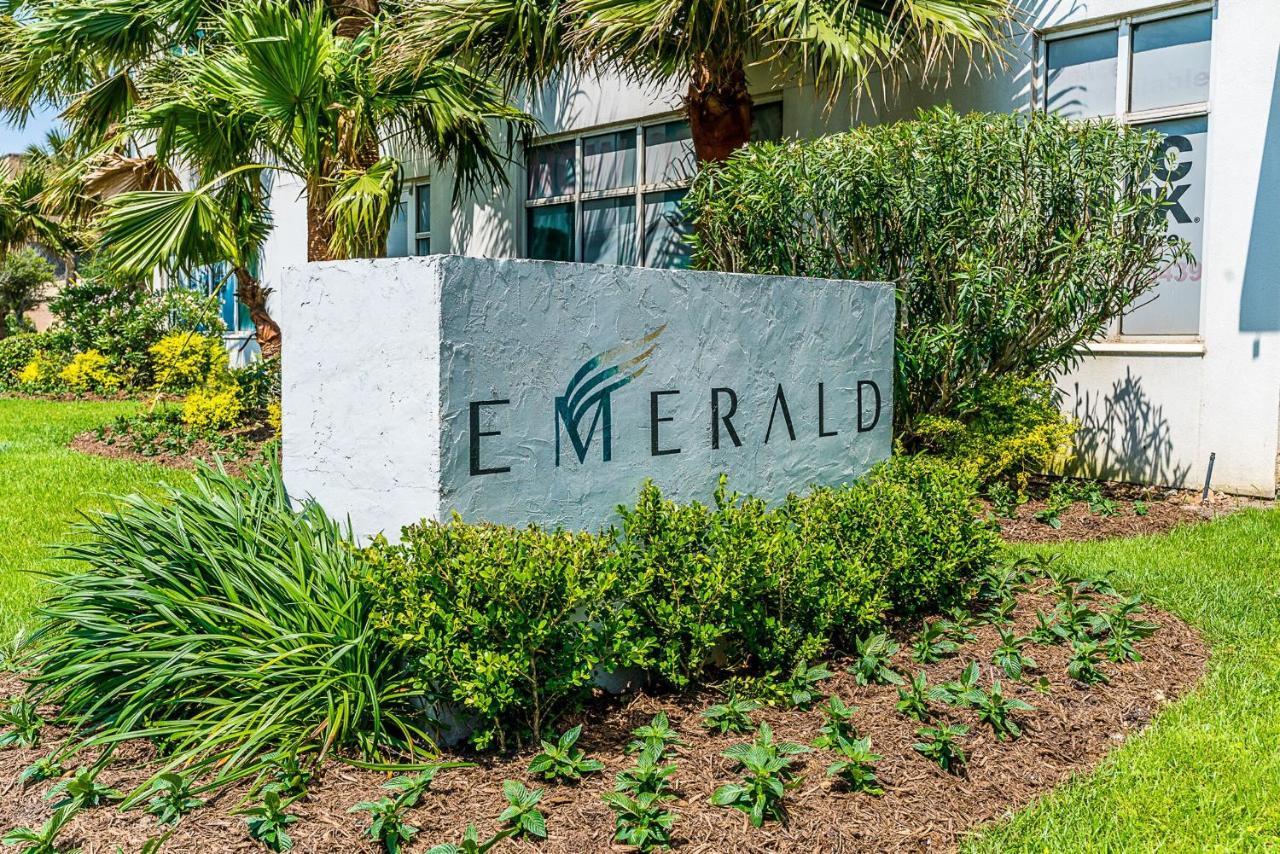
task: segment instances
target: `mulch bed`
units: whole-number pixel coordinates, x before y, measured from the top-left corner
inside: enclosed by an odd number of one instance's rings
[[[249,466],[262,461],[264,448],[277,435],[270,427],[260,424],[224,433],[227,439],[239,438],[244,442],[244,453],[231,454],[226,450],[215,449],[207,440],[197,440],[182,453],[161,452],[153,455],[144,454],[127,447],[128,437],[117,437],[113,443],[108,441],[113,428],[107,427],[102,439],[92,431],[79,434],[67,446],[79,452],[103,457],[157,465],[184,470],[193,470],[198,462],[213,464],[220,462],[228,473],[239,475]]]
[[[841,665],[821,689],[861,708],[854,720],[860,733],[870,736],[872,750],[885,756],[876,769],[886,792],[881,798],[844,792],[823,775],[830,756],[816,752],[799,758],[803,784],[788,795],[789,822],[753,829],[741,812],[709,805],[712,790],[738,776],[720,752],[749,736],[708,734],[699,724],[699,712],[722,697],[711,690],[685,697],[638,695],[603,700],[577,720],[586,723],[580,745],[606,765],[606,772],[574,785],[537,782],[524,772],[534,750],[504,760],[481,759],[478,767],[441,773],[408,821],[422,830],[409,850],[418,853],[441,841],[459,841],[468,823],[476,824],[483,837],[498,829],[495,819],[505,806],[500,784],[509,777],[547,788],[542,803],[550,835],[546,841],[510,840],[495,850],[569,854],[628,850],[611,842],[614,820],[598,796],[612,787],[613,775],[632,763],[623,750],[629,731],[664,709],[687,743],[677,755],[676,849],[691,852],[833,852],[954,849],[968,831],[1025,806],[1072,775],[1088,771],[1121,742],[1140,731],[1164,705],[1189,692],[1204,671],[1209,650],[1196,632],[1173,616],[1148,608],[1146,617],[1162,629],[1138,645],[1144,661],[1104,667],[1112,683],[1086,688],[1065,676],[1069,650],[1061,646],[1028,648],[1050,685],[1047,693],[1003,680],[1007,693],[1030,702],[1038,711],[1017,717],[1025,732],[1020,740],[1000,744],[972,713],[932,704],[940,720],[968,724],[972,731],[962,742],[971,759],[963,776],[949,775],[911,749],[918,723],[895,712],[896,689],[886,686],[859,687]],[[356,802],[378,797],[385,776],[329,762],[307,798],[291,808],[302,819],[289,829],[298,852],[378,851],[364,834],[368,816],[346,812]],[[248,837],[243,819],[232,814],[245,793],[242,786],[183,819],[163,850],[174,852],[235,852],[264,850]],[[77,815],[62,838],[91,852],[135,851],[159,830],[151,816],[102,807]],[[12,749],[0,753],[0,780],[8,781],[0,807],[0,828],[42,823],[51,811],[41,797],[49,782],[22,789],[16,781],[20,771],[54,745],[54,733],[46,729],[46,744],[39,750]],[[983,686],[989,685],[996,630],[985,625],[959,655],[926,667],[931,686],[956,678],[971,658],[983,662]],[[753,717],[770,722],[780,740],[809,742],[819,733],[821,713],[768,708]],[[148,776],[151,747],[130,743],[99,779],[126,788]],[[1022,594],[1015,623],[1020,634],[1031,630],[1036,608],[1050,610],[1055,600],[1037,593]],[[905,646],[896,663],[900,671],[916,672]],[[11,695],[21,688],[12,677],[0,690]]]
[[[1118,515],[1104,516],[1091,512],[1086,501],[1077,501],[1059,514],[1061,527],[1055,528],[1035,518],[1033,514],[1049,505],[1045,498],[1037,497],[1018,507],[1015,518],[1010,519],[995,515],[989,502],[983,502],[997,519],[1003,539],[1010,542],[1033,543],[1049,543],[1073,541],[1089,541],[1165,533],[1179,526],[1211,521],[1246,507],[1270,507],[1273,502],[1210,491],[1208,502],[1202,502],[1200,492],[1115,483],[1102,483],[1103,493],[1116,502]],[[1044,496],[1049,480],[1033,484],[1033,495]],[[1146,515],[1138,515],[1133,507],[1139,500],[1146,505]]]

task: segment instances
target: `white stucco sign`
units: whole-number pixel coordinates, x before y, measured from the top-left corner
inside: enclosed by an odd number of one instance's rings
[[[468,520],[595,529],[614,520],[615,505],[632,502],[646,477],[678,500],[709,500],[722,472],[734,489],[772,499],[818,484],[849,482],[891,452],[894,291],[884,284],[443,256],[307,264],[290,272],[282,289],[284,468],[291,494],[315,496],[332,514],[350,517],[357,533],[397,533],[402,525],[424,518],[446,518],[455,510]]]

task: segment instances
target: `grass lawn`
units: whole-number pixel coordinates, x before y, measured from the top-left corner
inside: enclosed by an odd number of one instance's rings
[[[75,434],[102,424],[136,406],[127,402],[68,403],[0,398],[0,641],[8,642],[17,630],[30,625],[42,580],[29,572],[48,565],[50,553],[46,546],[61,539],[80,511],[104,505],[107,495],[150,490],[165,480],[172,482],[188,477],[182,473],[158,467],[83,455],[64,447]]]
[[[1212,524],[1182,529],[1161,537],[1070,545],[1061,550],[1079,568],[1108,575],[1118,589],[1139,593],[1201,629],[1213,648],[1209,674],[1199,690],[1161,714],[1150,729],[1115,752],[1100,770],[1059,790],[1039,804],[973,841],[970,851],[1273,851],[1280,847],[1280,512],[1246,511]]]

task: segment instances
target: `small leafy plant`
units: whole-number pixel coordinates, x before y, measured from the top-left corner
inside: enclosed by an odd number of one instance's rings
[[[839,758],[829,765],[826,772],[828,776],[838,778],[849,790],[875,795],[882,795],[883,791],[876,776],[874,765],[884,757],[870,752],[870,738],[863,738],[855,740],[842,740],[835,750]]]
[[[989,486],[987,495],[996,513],[1005,518],[1010,519],[1016,518],[1018,508],[1021,503],[1017,491],[1007,483],[1002,481],[997,481]]]
[[[1045,504],[1041,509],[1033,513],[1033,518],[1055,529],[1061,529],[1061,514],[1073,504],[1075,500],[1074,490],[1064,482],[1057,482],[1051,488]]]
[[[959,644],[948,635],[947,624],[943,621],[926,621],[912,648],[912,659],[918,663],[925,664],[933,663],[955,654],[959,649]]]
[[[267,764],[267,776],[271,779],[267,785],[274,787],[282,796],[295,797],[306,794],[314,774],[310,766],[301,761],[295,751],[283,751],[270,755]]]
[[[1033,643],[1043,646],[1051,646],[1066,642],[1071,639],[1071,633],[1058,623],[1057,614],[1037,611],[1035,615],[1037,624],[1028,636]]]
[[[1119,514],[1116,502],[1104,494],[1100,485],[1096,481],[1087,483],[1083,486],[1082,495],[1088,506],[1091,513],[1104,517],[1113,517]]]
[[[38,715],[35,704],[24,696],[18,696],[12,700],[7,709],[0,710],[0,724],[9,728],[0,735],[0,748],[17,747],[31,748],[37,745],[40,737],[40,731],[45,721]]]
[[[418,828],[407,823],[406,816],[409,807],[407,802],[399,798],[384,797],[372,801],[361,802],[350,808],[348,812],[368,812],[370,816],[369,835],[376,842],[380,843],[389,854],[397,854],[418,833]]]
[[[61,777],[65,770],[61,763],[55,755],[51,754],[40,758],[24,769],[19,778],[21,784],[25,788],[36,782],[40,782]]]
[[[930,693],[925,672],[921,671],[915,675],[907,685],[898,689],[898,700],[896,704],[897,711],[906,716],[919,721],[925,721],[930,715],[928,703]]]
[[[485,841],[480,841],[478,831],[474,825],[469,825],[464,833],[461,843],[457,844],[451,843],[438,844],[429,849],[428,854],[484,854],[489,851],[501,841],[513,835],[515,828],[508,828],[500,831]]]
[[[658,745],[653,745],[641,752],[634,766],[618,773],[615,778],[615,791],[628,793],[637,796],[644,794],[663,794],[669,792],[672,788],[670,780],[676,769],[675,764],[662,764],[663,755]]]
[[[1003,671],[1010,679],[1021,680],[1026,671],[1034,669],[1037,665],[1035,660],[1023,652],[1023,647],[1030,641],[1028,637],[1015,635],[1013,631],[1003,628],[998,629],[1000,642],[992,657],[992,663]]]
[[[751,824],[758,829],[767,820],[783,821],[785,817],[784,793],[800,784],[794,773],[792,757],[810,750],[807,746],[786,742],[775,742],[771,728],[762,722],[752,743],[735,745],[723,753],[724,757],[734,760],[745,773],[742,782],[723,785],[716,789],[711,798],[711,803],[717,806],[734,808],[746,813]]]
[[[983,610],[979,616],[982,621],[991,625],[1000,626],[1010,623],[1013,619],[1013,615],[1017,605],[1017,600],[1013,596],[993,601]]]
[[[980,668],[978,662],[972,660],[965,668],[957,679],[938,686],[930,692],[930,698],[954,706],[963,706],[967,704],[967,698],[970,692],[976,688],[980,677]]]
[[[835,749],[841,742],[857,738],[856,730],[852,723],[852,719],[857,710],[857,706],[847,706],[837,695],[832,695],[824,705],[820,707],[824,720],[813,743],[814,747],[820,749]]]
[[[615,840],[621,844],[633,846],[643,852],[647,852],[671,848],[671,831],[678,816],[666,809],[665,803],[671,796],[653,792],[635,794],[616,791],[601,794],[602,801],[615,813]]]
[[[923,756],[938,764],[945,772],[954,773],[967,761],[966,755],[956,740],[968,734],[968,727],[963,725],[941,724],[934,727],[924,727],[916,731],[917,735],[923,741],[913,744],[913,748]]]
[[[628,753],[638,753],[657,747],[660,755],[665,756],[669,754],[673,748],[684,744],[678,732],[670,724],[667,713],[660,711],[653,718],[649,724],[638,727],[632,731],[633,738],[628,744],[626,749]]]
[[[1005,697],[1000,681],[995,679],[988,693],[975,689],[968,694],[968,702],[976,711],[979,720],[990,726],[998,741],[1003,741],[1007,738],[1018,739],[1023,732],[1012,718],[1013,712],[1030,712],[1035,710],[1033,706],[1018,699]]]
[[[966,611],[958,607],[947,610],[947,619],[940,621],[939,626],[947,638],[958,644],[968,643],[976,640],[976,636],[972,630],[972,616]]]
[[[876,633],[856,640],[855,645],[856,661],[850,670],[859,685],[884,684],[902,685],[903,678],[891,668],[892,657],[900,650],[899,645],[883,633]]]
[[[182,817],[203,805],[204,801],[192,795],[190,783],[183,775],[173,772],[165,772],[158,776],[152,788],[153,794],[146,810],[154,816],[160,824],[165,825],[175,823]]]
[[[1073,656],[1068,663],[1067,672],[1071,678],[1086,685],[1090,685],[1109,682],[1109,677],[1099,669],[1100,659],[1098,642],[1089,640],[1077,640],[1072,643]]]
[[[1141,500],[1136,500],[1132,502],[1132,509],[1135,516],[1144,517],[1148,515],[1149,511],[1149,507],[1148,502]]]
[[[263,843],[268,849],[278,852],[291,850],[294,844],[287,831],[288,827],[298,821],[298,817],[287,812],[288,802],[284,801],[279,792],[269,788],[262,791],[260,803],[243,808],[238,811],[246,820],[251,837]]]
[[[545,817],[537,806],[543,795],[543,789],[531,789],[516,780],[506,780],[503,785],[503,792],[509,806],[499,815],[498,820],[509,825],[515,831],[512,836],[526,835],[541,839],[546,838],[546,828]]]
[[[575,746],[581,735],[583,726],[579,725],[563,733],[556,742],[541,740],[543,750],[532,760],[528,771],[533,774],[541,774],[545,780],[580,780],[583,775],[602,771],[604,767],[601,761],[587,758],[582,750]]]
[[[730,698],[726,703],[713,705],[701,713],[703,726],[720,734],[749,732],[754,726],[749,714],[759,709],[760,705],[758,701],[736,698]]]
[[[781,687],[792,707],[806,710],[823,697],[818,687],[821,682],[835,675],[823,664],[811,666],[804,660],[798,662],[789,678]]]
[[[83,808],[100,806],[110,801],[123,799],[124,795],[117,790],[97,782],[96,778],[100,769],[92,767],[82,767],[77,770],[73,777],[63,780],[53,786],[45,797],[50,799],[62,794],[62,798],[52,805],[55,810],[68,806],[74,806],[78,809]]]
[[[1158,626],[1154,623],[1133,619],[1134,615],[1141,610],[1141,598],[1134,597],[1118,604],[1110,611],[1100,615],[1097,625],[1103,635],[1100,645],[1103,651],[1112,662],[1141,661],[1143,656],[1136,650],[1135,642],[1149,637],[1157,631]]]
[[[0,839],[5,846],[21,846],[21,854],[57,854],[58,848],[56,840],[58,836],[77,811],[76,806],[68,805],[55,810],[49,819],[39,828],[17,827],[10,830]]]

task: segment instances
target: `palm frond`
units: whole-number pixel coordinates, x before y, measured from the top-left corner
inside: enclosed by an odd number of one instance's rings
[[[399,163],[392,158],[383,157],[369,169],[346,169],[335,183],[326,213],[334,225],[330,254],[333,258],[379,257],[384,253],[392,216],[399,198],[400,178]]]

